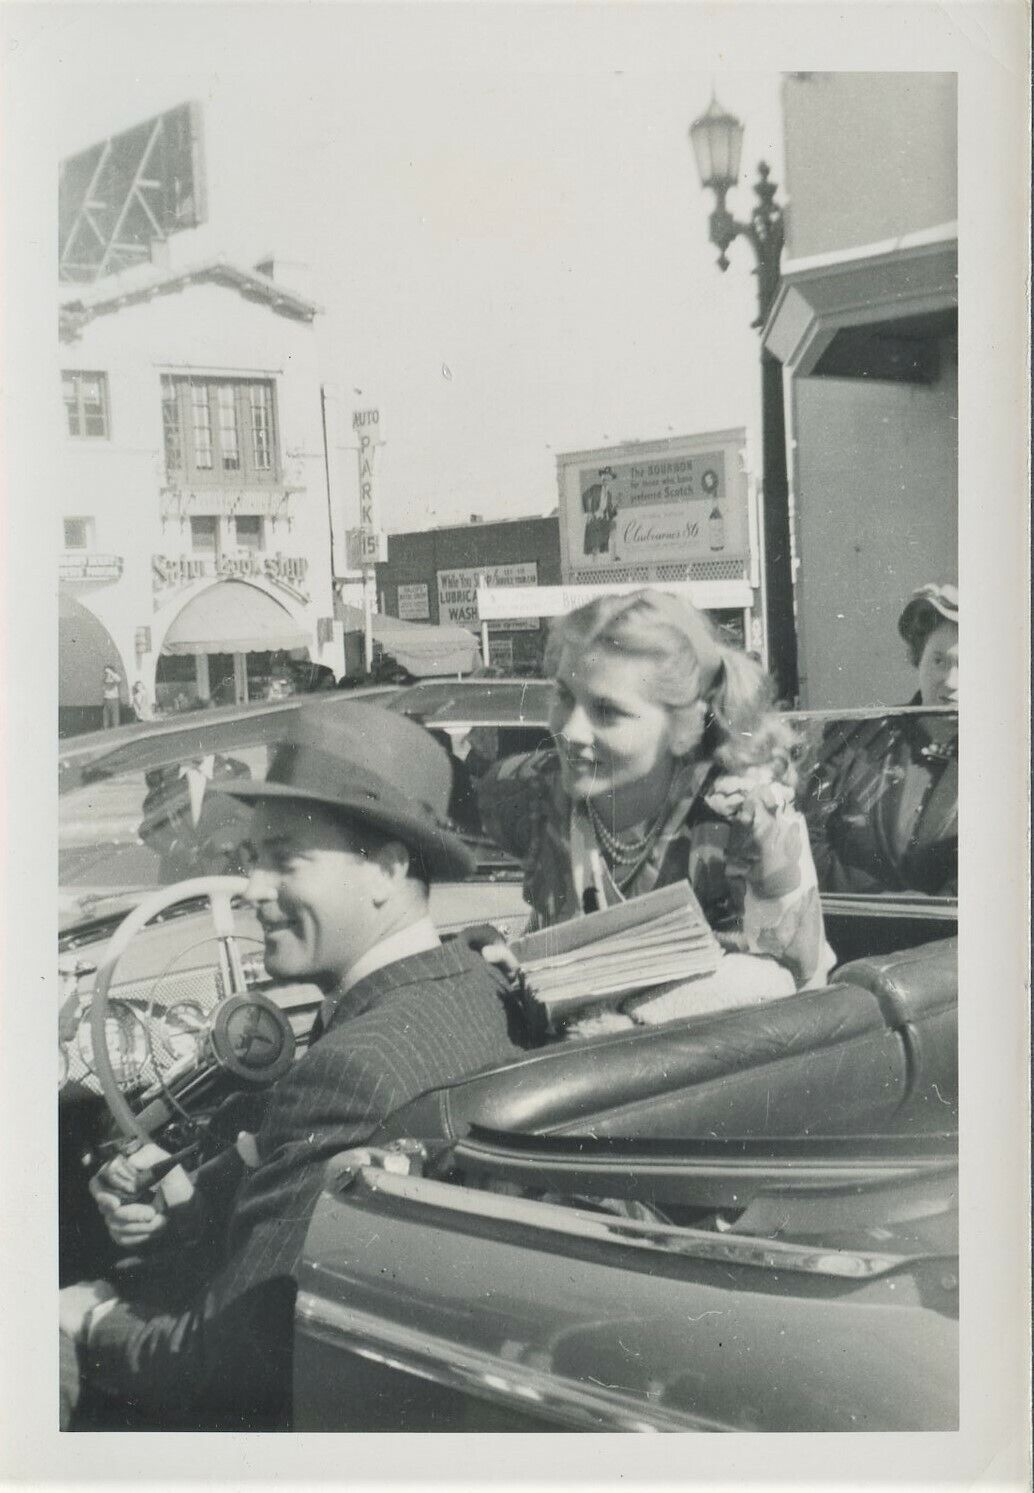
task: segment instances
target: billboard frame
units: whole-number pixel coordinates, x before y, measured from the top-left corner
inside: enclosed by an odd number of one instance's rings
[[[734,427],[710,432],[627,442],[557,454],[556,458],[559,507],[561,572],[563,584],[597,584],[611,579],[621,583],[634,579],[644,585],[663,580],[704,580],[715,565],[726,567],[725,579],[742,579],[752,582],[757,573],[756,536],[752,521],[746,455],[748,445],[746,427]],[[733,500],[736,506],[736,523],[742,541],[723,557],[673,553],[670,562],[656,559],[624,559],[609,566],[579,563],[572,546],[571,492],[569,478],[570,471],[588,468],[628,467],[638,459],[663,463],[683,456],[690,460],[719,449],[729,458],[723,500]],[[632,569],[639,573],[634,577],[620,573]],[[707,495],[703,493],[692,501],[707,501]],[[683,570],[679,576],[668,573],[673,568]],[[677,504],[665,502],[664,506],[675,509]]]

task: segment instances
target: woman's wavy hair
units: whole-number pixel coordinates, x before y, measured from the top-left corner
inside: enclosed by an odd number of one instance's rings
[[[764,765],[777,781],[793,782],[796,738],[792,727],[775,712],[773,683],[758,663],[741,651],[724,643],[712,623],[688,602],[668,592],[645,589],[631,594],[602,596],[552,622],[544,656],[545,674],[555,678],[563,649],[568,646],[580,653],[591,647],[610,650],[619,655],[649,660],[654,665],[651,676],[653,697],[691,725],[704,704],[702,728],[692,749],[700,757],[712,759],[726,772],[735,773]]]

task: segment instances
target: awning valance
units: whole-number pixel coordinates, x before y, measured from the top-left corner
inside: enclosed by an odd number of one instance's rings
[[[475,666],[478,656],[478,641],[475,635],[462,626],[411,623],[375,612],[372,619],[373,637],[398,664],[416,677],[429,677],[470,672]],[[363,631],[364,617],[362,609],[338,601],[335,605],[335,614],[344,624],[346,631]]]
[[[187,604],[173,622],[163,644],[163,652],[175,655],[260,652],[309,647],[311,637],[298,627],[286,608],[255,587],[239,581],[224,581],[212,586]]]

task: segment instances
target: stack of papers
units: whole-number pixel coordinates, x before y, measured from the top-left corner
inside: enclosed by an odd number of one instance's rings
[[[525,991],[552,1022],[584,1007],[599,1003],[615,1003],[630,993],[714,973],[722,952],[688,881],[682,881],[615,906],[517,939],[510,946],[522,969]]]

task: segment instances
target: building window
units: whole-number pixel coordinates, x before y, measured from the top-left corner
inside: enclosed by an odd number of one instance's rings
[[[223,470],[236,472],[241,470],[235,391],[232,385],[222,384],[217,387],[219,422],[219,441]]]
[[[107,387],[106,375],[98,372],[66,371],[62,372],[62,387],[69,435],[80,438],[106,438],[109,433]]]
[[[193,386],[190,391],[191,395],[191,412],[192,418],[191,443],[194,465],[198,471],[208,471],[212,469],[212,432],[210,406],[206,386]]]
[[[184,466],[184,446],[179,417],[179,403],[177,386],[173,380],[162,379],[162,415],[165,457],[166,466],[169,473],[182,473]]]
[[[237,547],[252,553],[256,553],[262,551],[264,547],[264,520],[258,516],[246,516],[242,515],[234,518],[234,534]]]
[[[64,535],[64,550],[88,550],[92,548],[93,538],[93,519],[84,517],[63,519]]]
[[[191,540],[192,550],[198,554],[216,556],[218,552],[218,529],[219,521],[217,517],[207,516],[195,516],[190,518]]]
[[[249,396],[252,430],[252,453],[255,469],[265,472],[271,470],[272,458],[272,388],[269,384],[251,384],[249,391]]]
[[[278,455],[276,433],[274,387],[270,380],[214,380],[166,375],[161,380],[163,436],[166,465],[170,481],[195,486],[271,484],[278,479]]]

